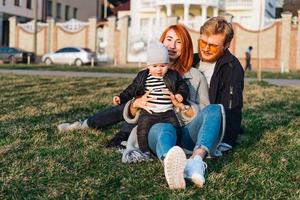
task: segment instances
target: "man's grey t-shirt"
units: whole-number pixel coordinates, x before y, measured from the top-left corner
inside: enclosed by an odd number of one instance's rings
[[[211,78],[213,74],[216,62],[211,63],[200,61],[199,65],[199,69],[204,75],[207,81],[208,85],[209,88],[210,86],[210,84]]]

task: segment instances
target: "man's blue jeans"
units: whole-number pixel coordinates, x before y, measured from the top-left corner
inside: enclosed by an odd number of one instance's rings
[[[216,104],[212,104],[207,106],[201,111],[197,115],[191,122],[182,128],[182,137],[180,146],[186,149],[191,151],[197,148],[201,147],[205,149],[209,153],[214,153],[210,151],[212,151],[220,141],[220,130],[222,117],[221,110],[220,106]],[[152,126],[149,132],[148,137],[148,143],[151,150],[156,154],[159,159],[163,159],[168,151],[174,146],[176,145],[177,138],[176,137],[176,131],[175,127],[168,123],[159,123]]]

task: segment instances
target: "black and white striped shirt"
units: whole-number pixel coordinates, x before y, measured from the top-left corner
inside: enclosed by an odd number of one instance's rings
[[[155,105],[155,107],[151,107],[150,110],[156,113],[165,112],[169,110],[173,109],[173,105],[170,99],[163,97],[164,93],[163,90],[168,90],[163,80],[163,78],[159,78],[155,77],[150,74],[149,74],[146,80],[145,86],[146,90],[147,91],[151,91],[149,97],[153,97],[156,98],[148,102],[151,103]]]

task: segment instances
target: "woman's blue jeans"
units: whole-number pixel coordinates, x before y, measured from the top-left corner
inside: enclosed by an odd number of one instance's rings
[[[180,146],[186,149],[191,151],[197,148],[202,147],[209,153],[214,149],[219,142],[221,133],[220,132],[221,123],[222,119],[221,109],[219,105],[215,104],[207,105],[201,112],[200,110],[197,115],[191,122],[182,128],[182,137]],[[175,127],[168,123],[159,123],[152,126],[149,132],[148,137],[148,143],[151,150],[156,154],[159,159],[163,159],[167,153],[172,147],[176,145],[177,138],[176,137],[176,131]]]

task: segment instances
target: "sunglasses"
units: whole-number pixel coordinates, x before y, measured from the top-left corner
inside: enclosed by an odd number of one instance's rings
[[[198,39],[198,44],[201,49],[206,49],[204,48],[208,47],[209,51],[214,52],[214,53],[218,51],[220,46],[221,46],[223,45],[219,45],[207,43],[207,42],[201,39]]]

